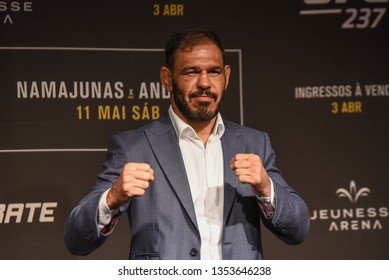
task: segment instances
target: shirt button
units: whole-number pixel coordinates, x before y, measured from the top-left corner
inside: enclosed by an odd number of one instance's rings
[[[190,255],[193,257],[197,256],[198,252],[198,250],[194,248],[192,248],[190,252]]]

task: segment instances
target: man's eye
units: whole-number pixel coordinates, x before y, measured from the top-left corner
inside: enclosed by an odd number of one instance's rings
[[[211,76],[216,76],[220,74],[222,72],[220,71],[212,71],[208,74]]]

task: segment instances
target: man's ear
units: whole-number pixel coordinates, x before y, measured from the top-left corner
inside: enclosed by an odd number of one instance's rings
[[[231,72],[231,67],[229,65],[225,65],[224,69],[225,75],[225,86],[224,90],[226,90],[228,86],[229,82],[229,80]]]
[[[170,70],[167,67],[163,66],[162,66],[160,70],[160,77],[163,87],[169,92],[171,92],[173,88],[172,83],[172,74]]]

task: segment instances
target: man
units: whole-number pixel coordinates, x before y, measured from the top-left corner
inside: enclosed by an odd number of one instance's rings
[[[309,231],[309,212],[303,199],[285,182],[275,164],[275,156],[267,134],[231,122],[221,117],[219,108],[229,81],[231,69],[225,63],[224,50],[219,39],[213,32],[198,29],[174,33],[165,48],[166,64],[160,71],[161,80],[167,91],[171,92],[171,105],[167,114],[143,127],[114,136],[109,148],[103,172],[98,177],[96,185],[71,213],[65,231],[65,242],[70,253],[85,256],[100,246],[114,229],[121,214],[127,212],[132,233],[130,259],[263,259],[260,235],[260,220],[278,237],[288,244],[300,244]]]

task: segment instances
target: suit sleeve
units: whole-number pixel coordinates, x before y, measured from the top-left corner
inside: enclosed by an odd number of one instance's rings
[[[109,146],[106,160],[103,165],[103,170],[98,177],[95,185],[91,190],[89,194],[82,199],[79,203],[72,211],[65,226],[64,237],[65,244],[70,253],[77,255],[87,255],[102,245],[108,237],[99,230],[98,219],[98,210],[101,197],[106,190],[110,188],[120,175],[121,172],[124,165],[128,160],[128,153],[125,145],[119,136],[114,136]],[[128,205],[123,205],[119,211],[119,215],[127,210]],[[113,229],[116,225],[119,219],[115,219],[115,223],[112,228]]]
[[[275,207],[272,219],[263,219],[265,226],[275,234],[281,240],[288,244],[300,244],[306,237],[308,235],[310,223],[310,216],[308,208],[302,197],[291,187],[287,183],[276,166],[275,159],[275,153],[271,146],[269,137],[264,133],[265,153],[263,157],[263,164],[269,176],[273,182],[275,194]]]

